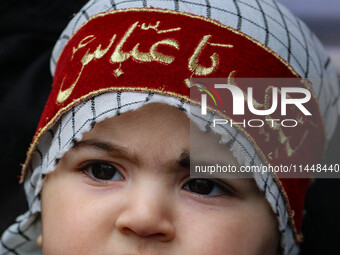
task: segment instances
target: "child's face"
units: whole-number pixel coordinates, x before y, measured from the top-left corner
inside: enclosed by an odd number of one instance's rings
[[[279,244],[279,236],[275,217],[263,195],[259,192],[253,180],[249,179],[221,179],[222,184],[216,184],[213,179],[199,180],[190,180],[188,159],[190,148],[189,134],[190,128],[189,120],[184,113],[172,107],[153,103],[134,112],[129,112],[97,124],[91,132],[85,134],[82,140],[60,160],[55,171],[45,177],[42,194],[43,253],[48,255],[59,254],[141,255],[277,255]],[[229,150],[224,148],[224,160],[227,164],[236,162]],[[216,150],[222,150],[216,142]],[[216,139],[213,135],[206,141]]]

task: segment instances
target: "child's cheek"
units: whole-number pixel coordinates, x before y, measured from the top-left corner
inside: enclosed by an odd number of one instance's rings
[[[210,209],[202,207],[191,208],[187,208],[181,213],[179,217],[183,217],[181,227],[177,233],[186,245],[184,246],[185,254],[205,255],[205,254],[228,255],[272,255],[276,254],[279,237],[275,234],[276,230],[276,219],[271,215],[272,213],[261,200],[260,204],[255,204],[256,208],[252,208],[253,204],[242,205],[235,203],[230,203],[229,207],[217,209]]]
[[[110,204],[105,201],[105,197],[102,197],[92,188],[79,181],[77,176],[55,172],[48,176],[43,188],[42,203],[43,242],[43,248],[44,254],[63,254],[67,250],[67,254],[100,254],[101,244],[105,243],[114,222],[114,215],[108,216],[106,205]]]

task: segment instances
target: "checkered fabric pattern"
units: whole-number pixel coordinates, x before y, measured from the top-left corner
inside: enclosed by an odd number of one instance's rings
[[[118,9],[135,7],[153,7],[187,12],[211,18],[241,31],[266,45],[285,59],[303,78],[321,78],[312,84],[312,88],[319,101],[321,112],[324,117],[327,134],[327,140],[331,138],[340,111],[339,92],[336,76],[329,59],[318,40],[301,21],[274,0],[231,0],[227,1],[217,0],[106,0],[93,0],[88,2],[72,20],[59,38],[53,51],[51,61],[51,72],[54,74],[57,59],[68,40],[89,17],[98,13]],[[121,92],[117,91],[98,95],[79,104],[63,115],[55,124],[41,139],[30,164],[30,175],[25,184],[30,209],[27,213],[18,217],[16,222],[2,236],[0,244],[0,255],[11,254],[41,254],[41,250],[36,244],[36,239],[41,231],[40,213],[41,209],[40,198],[41,187],[44,176],[53,170],[58,161],[72,146],[74,142],[80,140],[84,132],[91,130],[94,124],[103,120],[154,102],[162,102],[177,107],[186,112],[191,120],[203,130],[209,129],[214,115],[210,113],[203,119],[199,113],[199,109],[191,106],[184,102],[175,98],[149,93]],[[298,247],[295,242],[293,232],[290,226],[287,208],[282,194],[273,176],[259,174],[254,176],[256,182],[270,204],[279,221],[279,228],[282,238],[282,245],[285,255],[291,255],[298,254]],[[257,165],[262,163],[260,157],[247,139],[237,130],[226,125],[216,130],[222,136],[221,141],[230,148],[240,164],[249,165]]]

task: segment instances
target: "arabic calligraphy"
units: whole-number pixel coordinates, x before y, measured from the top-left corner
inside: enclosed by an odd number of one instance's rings
[[[141,26],[142,31],[143,30],[147,30],[151,29],[155,30],[158,34],[165,33],[167,33],[181,30],[181,28],[180,27],[169,29],[163,30],[159,30],[158,28],[160,24],[160,21],[157,21],[155,25],[148,24],[150,25],[146,26],[144,22]]]
[[[57,96],[57,102],[60,103],[64,102],[71,94],[73,90],[78,82],[85,67],[87,65],[94,59],[99,59],[103,57],[108,51],[112,45],[116,37],[116,35],[114,35],[111,39],[109,44],[106,48],[102,50],[101,48],[101,44],[97,47],[95,51],[91,53],[89,52],[90,50],[88,49],[81,60],[82,67],[76,79],[68,89],[64,90],[62,90],[63,85],[65,78],[64,76],[59,92]],[[75,53],[75,52],[84,47],[93,40],[95,39],[94,35],[90,35],[90,36],[85,37],[79,44],[77,48],[73,48],[73,52],[72,57],[72,59]],[[84,39],[88,40],[86,39],[91,38],[90,40],[85,43],[84,44]]]
[[[179,52],[180,46],[179,42],[172,38],[168,38],[162,39],[152,44],[148,52],[143,52],[139,50],[139,48],[142,42],[136,42],[135,46],[129,51],[124,51],[124,46],[136,29],[140,29],[144,31],[154,31],[158,34],[173,33],[181,30],[181,27],[169,28],[159,28],[162,24],[159,20],[154,24],[150,24],[142,23],[140,26],[140,21],[136,21],[128,28],[116,45],[109,59],[110,63],[113,64],[118,63],[120,66],[113,71],[113,75],[117,78],[124,74],[121,64],[130,58],[139,62],[155,62],[168,65],[174,62],[176,56],[166,55],[158,50],[159,46],[172,48]],[[195,75],[202,76],[206,76],[214,72],[218,68],[219,64],[218,54],[215,51],[210,57],[212,65],[208,67],[199,64],[199,57],[206,47],[233,48],[233,45],[213,42],[209,42],[213,35],[204,35],[197,46],[194,50],[192,55],[188,59],[188,69]],[[102,49],[102,44],[99,44],[93,52],[88,48],[80,61],[81,67],[74,82],[72,83],[70,87],[64,90],[63,89],[65,78],[63,78],[57,98],[57,102],[60,104],[66,101],[70,96],[78,82],[86,66],[94,60],[98,60],[105,56],[113,46],[114,43],[118,35],[114,34],[106,47]],[[78,44],[78,45],[72,48],[71,62],[73,60],[80,50],[97,40],[97,38],[93,33],[83,38]]]
[[[204,35],[202,39],[199,44],[196,48],[192,56],[190,57],[189,62],[189,70],[200,76],[205,76],[209,74],[210,74],[217,69],[219,63],[218,56],[216,52],[211,55],[210,58],[212,62],[212,63],[211,67],[205,67],[201,65],[198,64],[198,58],[202,51],[202,50],[208,42],[211,37],[211,35]],[[232,48],[234,46],[232,45],[214,44],[210,43],[211,45],[215,46]]]

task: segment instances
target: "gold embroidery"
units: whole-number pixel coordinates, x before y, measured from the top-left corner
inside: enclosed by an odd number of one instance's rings
[[[75,86],[77,82],[78,81],[84,66],[83,66],[80,73],[77,78],[75,82],[73,83],[71,87],[63,91],[62,90],[63,85],[65,78],[65,77],[63,78],[58,95],[57,96],[57,102],[61,104],[62,103],[69,97]]]
[[[178,42],[172,39],[165,39],[157,42],[152,45],[150,49],[150,53],[140,52],[138,49],[139,43],[137,43],[133,49],[129,52],[123,52],[122,49],[124,44],[138,25],[139,21],[137,21],[130,26],[122,38],[116,46],[114,51],[110,58],[112,63],[120,63],[120,64],[126,60],[131,56],[135,59],[142,62],[149,62],[154,61],[162,63],[170,64],[174,61],[174,57],[165,55],[156,51],[159,45],[167,45],[175,48],[179,51],[179,46]],[[86,65],[90,63],[94,59],[99,59],[103,57],[109,50],[113,44],[115,40],[117,35],[114,34],[110,41],[109,45],[105,49],[101,49],[102,45],[100,43],[94,52],[90,53],[90,49],[87,50],[80,62],[81,62],[82,66],[78,74],[76,79],[68,89],[62,91],[63,84],[65,79],[64,76],[57,98],[57,102],[60,104],[66,101],[69,96],[70,96],[79,80]],[[91,35],[83,38],[78,45],[79,46],[73,48],[73,53],[72,58],[77,51],[96,39],[95,35]],[[113,71],[114,74],[117,78],[124,73],[121,68],[119,68]],[[157,29],[159,22],[153,26],[151,24],[146,28],[144,22],[141,28],[146,30],[152,28]]]
[[[187,77],[184,81],[184,82],[188,88],[190,88],[194,85],[190,82],[192,81],[188,78]]]
[[[296,118],[296,121],[300,124],[304,124],[305,122],[306,121],[302,119],[304,118],[300,115]]]
[[[308,130],[304,132],[303,136],[298,145],[294,148],[292,148],[290,142],[289,138],[285,135],[281,128],[280,127],[279,134],[280,140],[285,142],[280,142],[285,145],[285,149],[288,156],[289,157],[291,157],[301,146],[308,135],[309,131]]]
[[[227,83],[232,85],[236,85],[235,78],[236,70],[234,70],[230,72],[227,79]]]
[[[181,30],[181,28],[179,27],[177,28],[169,29],[165,30],[161,30],[157,31],[158,34],[172,32]]]
[[[116,37],[116,35],[112,35],[114,36],[112,37],[108,46],[106,49],[101,50],[101,44],[98,46],[94,53],[94,57],[95,59],[99,59],[103,57],[108,51],[111,47]]]
[[[234,80],[234,76],[236,72],[236,70],[234,70],[230,72],[228,76],[227,81],[228,84],[232,84],[237,86]],[[190,78],[188,78],[184,79],[184,82],[187,87],[190,88],[194,86],[197,86],[197,84],[193,84],[191,81],[193,74],[192,74]],[[207,88],[202,85],[199,86],[202,87],[206,89]]]
[[[123,74],[125,73],[119,68],[115,69],[113,72],[115,77],[117,78]]]
[[[168,45],[173,47],[177,49],[178,51],[179,47],[177,41],[170,39],[165,39],[163,40],[158,42],[152,45],[152,46],[150,49],[150,53],[152,57],[155,61],[161,62],[169,64],[173,62],[174,58],[175,57],[168,56],[160,53],[156,51],[158,45]]]
[[[141,27],[142,30],[147,30],[152,29],[156,31],[157,31],[158,34],[172,32],[181,30],[181,28],[180,27],[168,29],[162,30],[158,30],[158,26],[160,25],[160,21],[157,21],[155,25],[148,24],[150,25],[146,26],[144,22]]]
[[[73,47],[72,52],[72,60],[73,58],[73,57],[76,52],[77,51],[82,48],[84,47],[95,39],[95,36],[94,35],[90,35],[88,36],[87,36],[80,41],[77,47],[78,48]],[[91,38],[90,39],[90,40],[87,39]]]
[[[189,60],[189,70],[194,72],[197,75],[201,76],[205,76],[213,72],[217,67],[219,63],[217,53],[212,53],[214,54],[210,56],[210,58],[212,62],[212,66],[208,68],[200,65],[198,63],[198,58],[203,48],[207,43],[211,36],[212,35],[208,35],[204,36],[192,55]]]
[[[209,45],[213,46],[222,47],[229,48],[233,48],[234,46],[230,44],[226,44],[212,43],[208,42]]]
[[[119,63],[123,62],[129,58],[130,57],[130,53],[125,53],[121,50],[124,44],[128,38],[132,33],[137,26],[139,22],[140,21],[137,21],[130,27],[124,35],[120,42],[117,45],[113,53],[110,58],[112,63]]]
[[[302,115],[299,114],[296,119],[296,121],[300,124],[305,124],[306,122],[308,123],[315,128],[318,128],[318,125],[315,123],[309,120],[307,120],[303,119]]]
[[[135,12],[148,12],[169,13],[175,15],[185,16],[190,18],[203,20],[209,23],[211,23],[219,27],[223,28],[232,32],[247,39],[265,50],[276,58],[288,68],[295,77],[300,77],[287,61],[282,58],[279,54],[275,52],[265,45],[246,34],[229,26],[220,23],[220,22],[204,17],[185,12],[159,9],[155,8],[156,9],[142,8],[126,8],[128,9],[113,10],[108,12],[102,13],[97,14],[90,17],[91,18],[78,29],[80,29],[92,20],[97,18],[102,17],[116,13]],[[69,39],[70,41],[73,36]]]
[[[152,57],[150,53],[143,53],[138,50],[138,45],[139,47],[140,43],[137,43],[133,49],[132,48],[131,54],[133,58],[139,61],[144,62],[150,62],[152,61]]]
[[[65,78],[66,77],[63,78],[57,97],[57,103],[61,104],[62,103],[67,100],[68,97],[70,96],[79,80],[84,69],[86,65],[90,63],[93,59],[99,59],[103,57],[108,51],[112,45],[116,37],[116,35],[114,35],[111,39],[109,44],[105,49],[101,50],[101,44],[99,45],[93,53],[89,53],[90,49],[88,49],[81,60],[82,66],[80,71],[76,79],[71,86],[67,89],[63,91],[62,89]],[[76,49],[79,49],[79,45],[85,45],[83,44],[82,43],[83,39]],[[95,39],[95,37],[91,40]],[[87,38],[89,37],[84,37]]]
[[[160,53],[156,51],[156,48],[160,45],[168,45],[173,47],[179,50],[179,46],[177,41],[170,39],[164,39],[164,40],[157,42],[152,45],[150,49],[150,53],[143,53],[138,50],[139,43],[137,43],[133,49],[132,48],[131,54],[133,58],[142,62],[150,62],[155,61],[169,64],[173,62],[174,58],[175,57],[168,56]]]
[[[265,136],[265,141],[268,142],[270,138],[270,135],[267,131],[266,133],[263,126],[259,128],[259,133]]]
[[[152,29],[156,31],[158,31],[158,27],[160,23],[160,21],[157,21],[155,25],[148,24],[150,25],[146,26],[145,23],[142,24],[141,29],[143,30],[147,30]]]

